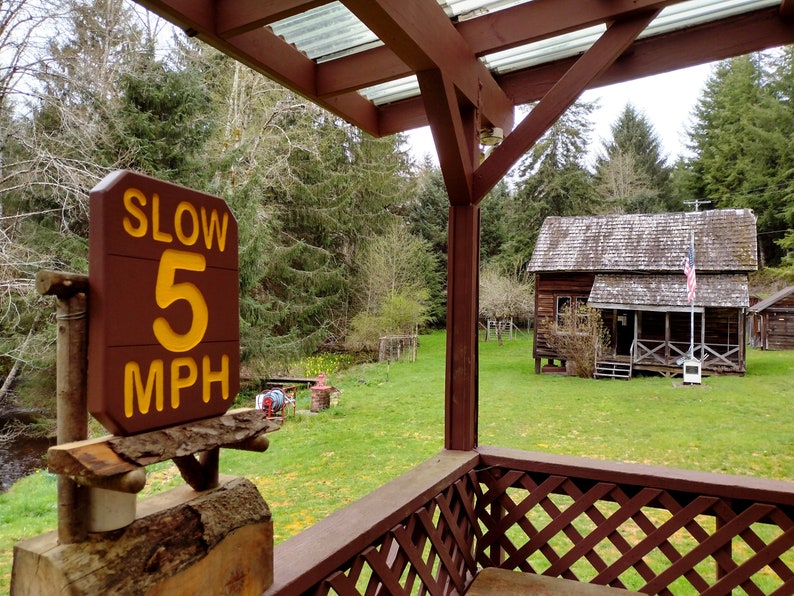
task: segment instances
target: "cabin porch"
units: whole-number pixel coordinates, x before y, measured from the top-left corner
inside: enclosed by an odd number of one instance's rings
[[[487,447],[470,451],[445,450],[400,477],[275,547],[274,584],[265,594],[421,594],[448,595],[465,593],[479,569],[494,567],[628,589],[650,594],[730,594],[735,587],[747,594],[794,594],[794,488],[791,483]]]
[[[698,308],[693,312],[678,310],[648,310],[602,309],[602,318],[611,338],[610,349],[606,354],[600,355],[600,359],[631,363],[634,370],[645,370],[668,374],[677,374],[681,372],[681,363],[691,350],[694,357],[702,362],[702,371],[718,374],[744,374],[746,370],[745,331],[745,314],[743,309],[732,309]]]

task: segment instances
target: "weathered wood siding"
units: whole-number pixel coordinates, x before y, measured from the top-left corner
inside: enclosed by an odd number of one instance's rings
[[[765,349],[774,350],[785,350],[794,349],[794,293],[782,299],[764,313],[766,334]]]
[[[750,308],[750,342],[752,346],[772,350],[783,350],[794,349],[794,287],[788,287],[765,299],[758,302]]]
[[[766,329],[767,335],[765,349],[772,350],[789,350],[794,349],[794,311],[790,311],[786,312],[782,311],[770,310],[766,315]]]
[[[556,313],[557,298],[561,296],[570,296],[572,301],[578,297],[586,300],[592,287],[595,275],[591,273],[536,273],[534,342],[533,351],[533,356],[536,360],[542,358],[560,359],[558,355],[549,347],[548,338],[550,325],[554,320]]]

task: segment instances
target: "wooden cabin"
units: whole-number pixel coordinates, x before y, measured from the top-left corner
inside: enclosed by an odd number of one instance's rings
[[[724,209],[689,213],[635,214],[547,218],[542,227],[528,269],[534,273],[536,282],[534,347],[535,371],[559,371],[561,357],[548,344],[549,329],[563,308],[586,304],[599,310],[609,337],[608,352],[600,354],[601,369],[623,373],[634,370],[646,370],[669,374],[682,372],[681,361],[693,346],[694,357],[701,360],[703,372],[744,374],[745,370],[745,317],[749,305],[748,272],[757,269],[756,225],[753,213],[746,209]],[[688,303],[687,286],[682,264],[694,233],[697,287],[694,304]]]
[[[789,286],[758,302],[749,308],[750,342],[752,346],[767,350],[789,350],[794,349],[794,286]]]
[[[449,198],[447,348],[444,399],[445,418],[444,449],[414,469],[275,547],[270,595],[324,594],[411,594],[449,596],[467,593],[486,567],[557,578],[567,587],[557,593],[582,593],[597,588],[634,586],[646,594],[673,594],[685,590],[700,594],[763,593],[758,583],[771,583],[779,595],[794,591],[794,483],[529,452],[478,445],[478,302],[480,202],[585,90],[794,43],[794,0],[612,0],[608,1],[550,0],[457,2],[449,0],[270,0],[135,0],[201,40],[271,78],[369,134],[380,137],[428,125],[434,139]],[[684,255],[684,235],[669,246],[671,273]],[[518,106],[533,105],[517,123]],[[714,307],[704,307],[706,330]],[[710,254],[702,239],[695,249]]]

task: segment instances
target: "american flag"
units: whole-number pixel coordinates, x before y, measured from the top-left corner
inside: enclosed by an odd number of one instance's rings
[[[694,256],[694,248],[691,244],[686,255],[685,254],[683,267],[687,282],[687,294],[689,303],[693,303],[696,295],[696,276]]]

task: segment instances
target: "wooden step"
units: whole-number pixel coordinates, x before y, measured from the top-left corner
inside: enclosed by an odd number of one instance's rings
[[[632,363],[607,361],[597,361],[594,373],[594,378],[626,379],[627,380],[631,378],[632,374]]]

